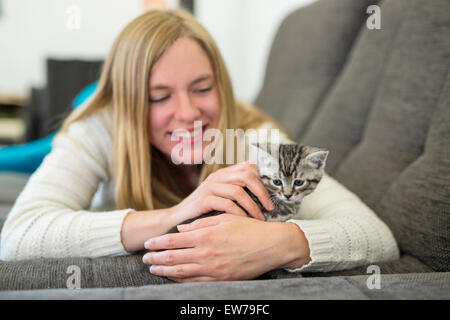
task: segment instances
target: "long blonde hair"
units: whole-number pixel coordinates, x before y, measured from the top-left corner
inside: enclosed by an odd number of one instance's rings
[[[71,113],[62,125],[62,132],[66,131],[71,123],[84,118],[104,108],[113,108],[114,126],[112,131],[114,146],[114,167],[115,199],[117,208],[134,208],[138,210],[149,210],[173,206],[178,203],[187,195],[179,186],[171,173],[170,166],[160,152],[149,143],[149,97],[148,84],[151,71],[156,62],[178,38],[189,37],[197,41],[208,55],[212,65],[219,93],[221,112],[218,128],[223,134],[227,128],[255,128],[262,123],[273,120],[252,106],[245,106],[240,102],[235,100],[231,83],[224,61],[212,37],[191,14],[183,10],[152,10],[136,18],[128,24],[116,39],[104,63],[96,92],[91,99]],[[199,184],[211,173],[227,164],[202,164]]]

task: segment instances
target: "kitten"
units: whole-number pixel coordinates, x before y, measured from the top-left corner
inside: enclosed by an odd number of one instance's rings
[[[324,149],[310,146],[304,146],[296,144],[276,144],[269,143],[265,144],[252,144],[250,148],[254,148],[253,151],[252,160],[257,164],[262,182],[268,191],[275,208],[271,211],[267,211],[258,199],[247,187],[243,188],[257,204],[265,217],[266,221],[286,221],[294,217],[299,210],[301,202],[305,196],[313,192],[323,176],[326,161],[329,151]],[[199,217],[185,221],[184,224],[189,223],[197,219],[224,213],[220,211],[212,211]],[[176,226],[168,232],[177,232]],[[235,201],[236,204],[248,214],[246,210]]]
[[[268,191],[275,207],[274,211],[266,211],[261,204],[257,202],[263,213],[267,221],[286,221],[294,217],[298,212],[301,203],[304,197],[313,192],[322,178],[329,151],[324,149],[310,146],[304,146],[296,144],[260,144],[255,146],[257,147],[257,164],[263,184]],[[255,200],[256,198],[249,191],[249,195]]]

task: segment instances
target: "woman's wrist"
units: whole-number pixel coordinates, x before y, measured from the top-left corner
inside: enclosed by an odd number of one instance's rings
[[[144,211],[135,211],[131,212],[126,216],[122,225],[121,236],[122,245],[127,252],[135,252],[144,249],[144,243],[150,238],[165,234],[176,224],[171,224],[172,208],[165,209]]]
[[[179,204],[176,205],[166,209],[167,211],[165,222],[167,224],[168,230],[184,222],[186,219],[180,217],[179,212]]]
[[[285,236],[285,250],[283,250],[285,254],[284,259],[285,260],[281,266],[281,268],[294,269],[300,268],[302,266],[307,264],[311,261],[309,244],[303,232],[297,224],[290,222],[282,222],[282,231]]]

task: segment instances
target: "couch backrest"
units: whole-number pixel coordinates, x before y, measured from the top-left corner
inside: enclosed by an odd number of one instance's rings
[[[295,11],[288,15],[281,24],[273,42],[267,65],[263,86],[254,104],[281,122],[297,140],[304,135],[328,92],[335,82],[347,60],[348,54],[357,38],[360,29],[367,17],[365,13],[367,6],[377,2],[373,0],[321,0]]]
[[[309,7],[296,11],[287,18],[279,30],[269,59],[265,84],[256,102],[266,111],[276,107],[280,114],[271,113],[290,130],[298,142],[330,148],[331,152],[327,164],[327,171],[371,206],[393,231],[402,252],[413,255],[437,271],[450,270],[450,88],[450,0],[384,0],[379,3],[381,10],[381,30],[370,30],[365,26],[366,8],[375,1],[350,0],[342,1],[320,0]],[[351,11],[339,15],[338,10]],[[353,20],[343,22],[343,18]],[[300,27],[303,31],[295,32]]]

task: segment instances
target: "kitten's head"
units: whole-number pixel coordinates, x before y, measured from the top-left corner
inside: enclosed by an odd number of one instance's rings
[[[261,180],[269,192],[276,207],[280,204],[285,204],[289,206],[299,205],[304,197],[314,191],[314,190],[322,178],[327,158],[329,151],[324,149],[310,146],[304,146],[296,144],[274,144],[270,143],[264,144],[253,144],[256,148],[256,162],[259,169]]]

